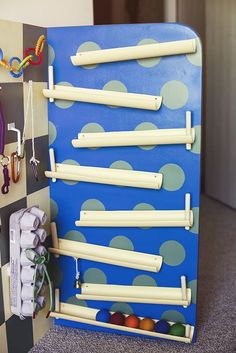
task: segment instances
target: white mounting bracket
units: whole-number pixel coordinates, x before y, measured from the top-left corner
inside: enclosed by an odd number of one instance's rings
[[[49,90],[54,90],[54,73],[53,66],[51,65],[49,66],[48,67],[48,86]],[[54,98],[50,97],[49,100],[49,102],[52,102],[50,103],[54,102]]]
[[[15,123],[9,123],[8,126],[8,131],[15,131],[17,134],[17,155],[20,156],[21,156],[21,132],[20,130],[15,128]]]

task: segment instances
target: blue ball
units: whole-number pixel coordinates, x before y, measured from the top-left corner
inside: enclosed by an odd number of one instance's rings
[[[155,327],[155,331],[159,333],[166,334],[168,334],[170,329],[170,325],[167,321],[163,320],[160,320],[156,322]]]
[[[96,316],[96,320],[102,322],[106,322],[107,324],[110,320],[111,315],[109,311],[106,309],[101,309],[101,310],[97,312]]]

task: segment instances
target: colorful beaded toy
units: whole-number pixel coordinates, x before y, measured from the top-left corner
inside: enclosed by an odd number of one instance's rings
[[[6,68],[14,78],[16,78],[20,77],[23,73],[24,69],[28,67],[30,65],[36,66],[41,64],[42,60],[42,53],[46,39],[44,35],[41,35],[38,39],[35,47],[31,48],[27,48],[24,53],[24,56],[22,60],[17,57],[11,57],[8,63],[3,57],[3,52],[1,48],[0,49],[0,65]],[[13,65],[14,61],[18,63],[18,65]]]

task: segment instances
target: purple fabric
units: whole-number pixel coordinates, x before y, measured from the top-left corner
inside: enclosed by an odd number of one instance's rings
[[[9,191],[10,180],[9,173],[8,169],[6,165],[4,165],[3,168],[3,176],[4,182],[1,188],[2,195],[3,194],[7,194]]]
[[[0,154],[3,155],[4,153],[4,149],[5,133],[5,125],[3,111],[2,106],[0,101]]]

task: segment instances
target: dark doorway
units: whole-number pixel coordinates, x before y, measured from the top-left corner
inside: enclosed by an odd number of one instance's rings
[[[131,23],[147,23],[164,22],[164,0],[94,0],[94,24],[96,25],[100,24]]]

